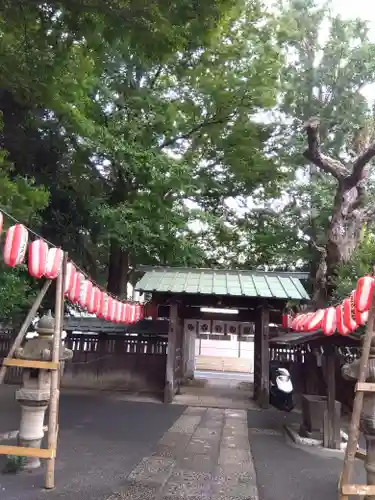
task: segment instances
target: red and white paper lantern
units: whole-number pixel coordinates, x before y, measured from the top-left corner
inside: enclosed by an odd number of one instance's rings
[[[325,311],[324,309],[320,309],[315,312],[311,314],[311,315],[307,321],[307,323],[306,327],[307,331],[313,331],[317,330],[321,328],[324,315]]]
[[[77,303],[79,300],[81,294],[81,290],[82,282],[83,282],[85,278],[83,274],[79,272],[76,272],[75,275],[74,281],[74,285],[70,291],[68,296],[70,301],[73,303]]]
[[[372,297],[374,290],[375,283],[374,279],[370,276],[363,276],[358,280],[356,290],[356,296],[355,306],[359,312],[364,312],[370,309]]]
[[[108,296],[108,303],[107,316],[104,318],[108,321],[113,321],[114,315],[114,301],[112,297],[110,296]]]
[[[349,334],[351,332],[350,331],[344,323],[343,304],[341,304],[336,307],[336,311],[337,329],[338,333],[345,336]]]
[[[121,322],[122,306],[121,302],[116,300],[115,303],[115,321],[116,323],[120,323]]]
[[[124,307],[122,302],[120,301],[118,301],[118,309],[117,313],[118,323],[122,323],[123,313],[123,309]]]
[[[98,310],[97,316],[100,318],[106,319],[108,311],[108,296],[105,292],[101,292],[101,296],[100,305],[99,312]]]
[[[46,269],[44,274],[46,278],[52,280],[57,278],[60,274],[62,270],[63,260],[63,256],[64,254],[62,249],[58,248],[50,248],[48,251]]]
[[[75,283],[76,269],[73,263],[72,262],[68,262],[66,268],[64,288],[64,292],[65,294],[69,294],[73,288]]]
[[[142,305],[138,303],[135,306],[135,321],[137,322],[141,320],[142,318]]]
[[[103,317],[106,321],[110,321],[112,305],[112,298],[106,293],[105,292],[104,299],[104,304]]]
[[[293,317],[289,314],[282,314],[282,327],[286,329],[287,329],[291,328],[292,320],[293,322]]]
[[[343,320],[344,326],[349,330],[347,331],[351,332],[355,331],[358,327],[358,326],[354,318],[354,307],[351,296],[348,298],[344,299],[342,306],[343,314]]]
[[[128,323],[128,305],[127,303],[123,303],[122,316],[122,323],[124,323],[124,324]]]
[[[3,253],[3,257],[5,264],[11,267],[17,266],[23,262],[25,257],[27,247],[28,239],[28,232],[25,226],[21,224],[16,224],[8,229],[6,236],[4,248]]]
[[[296,329],[298,322],[298,315],[297,315],[292,319],[291,328],[291,329],[296,330]]]
[[[299,318],[297,324],[297,331],[301,332],[304,331],[304,325],[308,317],[309,316],[305,313],[303,313],[299,315]]]
[[[132,324],[136,322],[136,309],[134,304],[130,304],[130,306],[129,323]]]
[[[91,300],[92,293],[93,289],[93,285],[91,281],[84,279],[81,283],[80,295],[78,299],[78,303],[82,308],[87,309],[88,306]]]
[[[88,313],[93,314],[97,314],[99,310],[100,306],[101,292],[99,288],[97,287],[93,287],[89,302],[87,306],[87,309]]]
[[[330,307],[326,309],[325,308],[321,326],[321,327],[325,335],[329,336],[333,334],[336,330],[337,324],[336,310],[334,307]]]
[[[369,312],[370,311],[360,312],[359,311],[355,305],[356,303],[356,290],[353,290],[351,294],[352,304],[354,304],[354,319],[358,326],[362,326],[366,324],[368,320]]]
[[[46,269],[48,252],[48,245],[43,239],[39,239],[34,241],[29,245],[28,256],[28,271],[31,276],[37,279],[41,278],[44,274]]]
[[[310,327],[310,322],[315,313],[311,312],[310,313],[306,313],[304,318],[300,326],[301,331],[305,332],[309,332],[312,331]]]

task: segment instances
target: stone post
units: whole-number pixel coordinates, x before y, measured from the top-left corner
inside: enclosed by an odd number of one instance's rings
[[[40,448],[44,434],[44,420],[50,397],[51,381],[51,371],[43,369],[35,369],[25,368],[23,371],[22,387],[16,391],[16,399],[19,403],[21,407],[21,420],[18,438],[20,446],[27,447]],[[53,336],[54,332],[54,319],[50,313],[40,319],[36,329],[38,336],[28,340],[23,347],[16,350],[15,357],[27,360],[52,361]],[[23,465],[23,469],[34,469],[40,467],[40,459],[35,457],[29,457]],[[60,361],[71,359],[74,353],[60,345]]]
[[[375,485],[375,392],[365,392],[363,396],[363,406],[360,421],[360,429],[364,436],[366,443],[366,449],[367,453],[364,462],[364,466],[367,476],[367,485]],[[370,354],[368,363],[366,381],[367,382],[375,383],[375,337],[373,337],[371,344]],[[359,376],[359,369],[360,359],[353,361],[353,363],[342,366],[342,371],[343,377],[349,380],[357,380]],[[365,496],[365,500],[375,500],[375,495]]]

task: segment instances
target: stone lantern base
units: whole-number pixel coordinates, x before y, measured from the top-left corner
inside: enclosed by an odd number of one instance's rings
[[[48,405],[48,401],[41,401],[19,400],[21,408],[21,417],[20,428],[18,438],[18,442],[19,446],[30,448],[41,448],[42,440],[44,436],[44,418]],[[21,468],[24,469],[29,470],[41,467],[40,459],[36,457],[27,457]]]

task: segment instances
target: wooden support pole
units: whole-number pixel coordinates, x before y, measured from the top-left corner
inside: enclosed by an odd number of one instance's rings
[[[166,376],[164,396],[164,403],[171,403],[175,392],[175,371],[176,353],[177,343],[178,313],[178,305],[175,303],[171,303],[170,308],[169,328],[168,337],[167,355],[166,366]]]
[[[257,312],[257,320],[255,324],[255,333],[254,346],[255,350],[254,355],[254,397],[262,408],[269,408],[269,310],[268,305],[265,301],[259,308]]]
[[[324,446],[333,450],[340,449],[340,429],[338,428],[340,423],[339,415],[336,415],[336,371],[335,352],[333,346],[327,346],[325,353],[325,361],[327,384],[327,407],[324,420]]]
[[[23,339],[32,321],[35,317],[41,304],[43,299],[51,284],[51,280],[46,280],[43,286],[30,309],[28,314],[25,319],[11,347],[7,357],[12,358],[15,352],[21,345]],[[7,366],[3,364],[0,370],[0,386],[3,382],[7,371]]]
[[[64,297],[64,285],[67,261],[67,255],[65,252],[64,256],[62,270],[56,281],[55,317],[52,357],[52,362],[58,363],[60,356],[61,336],[63,320],[62,316]],[[56,451],[57,445],[59,393],[59,378],[60,376],[59,369],[51,372],[51,394],[49,410],[48,433],[48,449]],[[53,489],[55,485],[55,453],[47,462],[47,468],[45,480],[45,489]]]

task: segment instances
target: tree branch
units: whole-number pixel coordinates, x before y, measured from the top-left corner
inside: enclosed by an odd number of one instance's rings
[[[151,79],[149,83],[149,87],[150,89],[154,89],[156,83],[162,71],[163,67],[163,65],[160,65],[156,71],[155,74]]]
[[[337,160],[326,156],[321,153],[319,131],[320,122],[318,118],[313,117],[308,120],[304,127],[307,134],[308,145],[308,149],[303,153],[304,157],[310,161],[319,168],[325,172],[330,174],[339,181],[343,180],[347,173],[345,166]]]
[[[348,180],[349,183],[354,186],[364,178],[366,177],[365,167],[375,156],[375,142],[374,142],[360,154],[354,162],[353,165],[352,172]]]
[[[161,144],[160,149],[164,149],[165,148],[173,145],[179,140],[187,139],[202,129],[207,127],[211,125],[222,124],[229,120],[231,117],[231,115],[226,115],[228,116],[216,117],[212,118],[212,119],[198,124],[189,131],[185,133],[175,137],[168,139]]]

